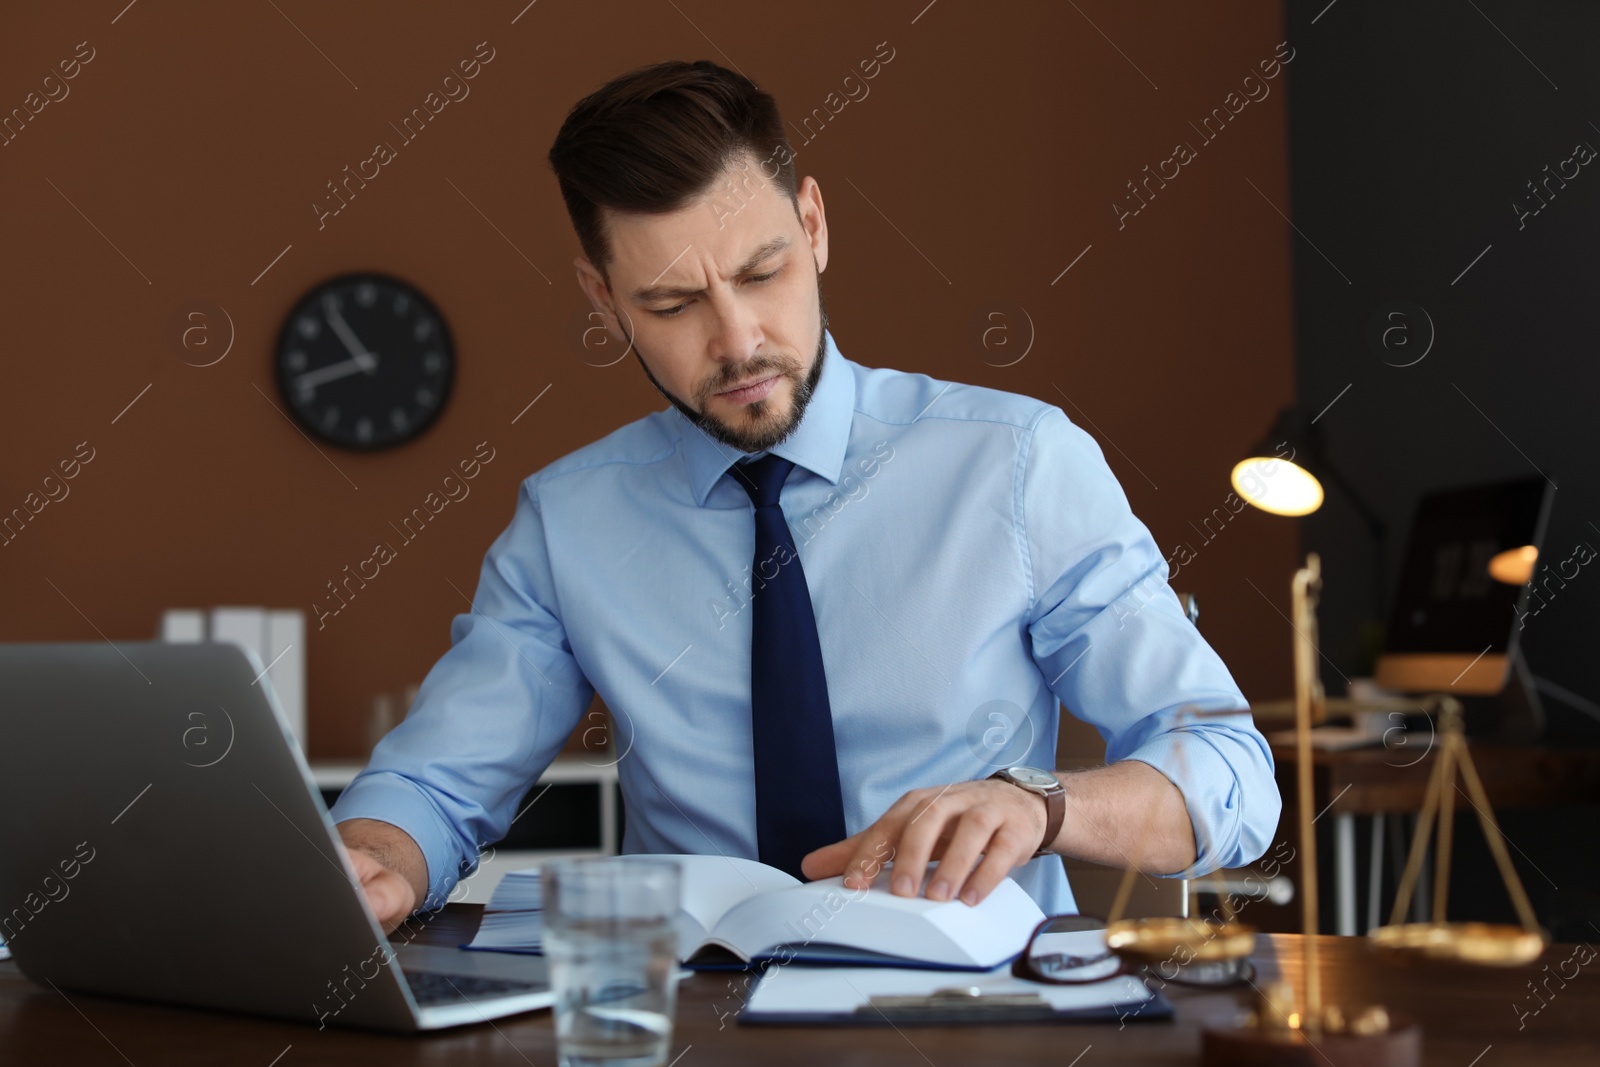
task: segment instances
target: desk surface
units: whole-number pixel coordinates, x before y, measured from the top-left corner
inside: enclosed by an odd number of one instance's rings
[[[0,963],[0,1062],[10,1067],[57,1064],[156,1067],[222,1063],[282,1067],[334,1064],[500,1064],[548,1067],[556,1062],[550,1012],[542,1011],[452,1031],[414,1037],[378,1035],[72,994],[69,999],[27,981],[12,962]],[[1177,1010],[1175,1021],[1132,1024],[909,1028],[741,1028],[730,1013],[741,1004],[728,985],[741,976],[698,974],[682,983],[672,1054],[678,1067],[706,1067],[713,1064],[902,1064],[918,1067],[1001,1063],[1066,1065],[1092,1045],[1084,1066],[1110,1062],[1185,1064],[1198,1062],[1201,1025],[1228,1020],[1250,999],[1245,993],[1166,988]],[[1389,964],[1372,955],[1363,939],[1323,937],[1324,995],[1348,1001],[1379,1001],[1417,1016],[1423,1023],[1426,1064],[1491,1067],[1520,1063],[1593,1065],[1600,1056],[1600,958],[1582,967],[1569,962],[1565,986],[1555,973],[1574,954],[1573,946],[1553,946],[1537,966],[1518,969],[1444,970]],[[1256,956],[1260,980],[1302,974],[1300,935],[1265,935]],[[472,934],[482,911],[473,905],[450,905],[418,940],[455,945]],[[1536,977],[1548,978],[1543,1008],[1530,996],[1527,983]]]

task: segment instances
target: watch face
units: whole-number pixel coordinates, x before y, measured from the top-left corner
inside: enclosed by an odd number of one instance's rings
[[[376,274],[352,274],[325,281],[300,300],[284,322],[276,352],[276,372],[279,389],[294,417],[310,432],[339,447],[366,450],[395,446],[416,437],[439,415],[448,397],[453,378],[454,356],[450,334],[437,308],[415,288],[395,278]]]
[[[1023,766],[1014,766],[1007,769],[1008,775],[1015,781],[1022,784],[1044,788],[1051,787],[1057,785],[1058,781],[1054,775],[1040,769]]]

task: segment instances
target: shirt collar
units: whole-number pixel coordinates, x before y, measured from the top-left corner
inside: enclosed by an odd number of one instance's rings
[[[855,398],[855,378],[836,345],[830,331],[824,331],[823,371],[800,423],[786,440],[767,450],[814,472],[836,486],[840,480],[853,417]],[[746,453],[709,437],[673,407],[672,413],[678,420],[690,490],[697,505],[703,506],[712,488],[734,462],[759,453]]]

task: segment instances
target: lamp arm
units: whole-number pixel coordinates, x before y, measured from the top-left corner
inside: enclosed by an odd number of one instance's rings
[[[1381,619],[1384,610],[1386,589],[1384,560],[1386,533],[1386,526],[1380,517],[1367,501],[1360,495],[1332,462],[1324,454],[1321,458],[1322,472],[1332,482],[1338,486],[1346,499],[1364,519],[1373,540],[1374,560],[1373,578],[1374,582],[1373,607],[1375,618]]]
[[[1373,537],[1380,542],[1385,538],[1386,526],[1382,519],[1366,500],[1362,497],[1334,464],[1324,455],[1322,459],[1323,473],[1327,475],[1329,481],[1337,485],[1345,497],[1365,520]]]

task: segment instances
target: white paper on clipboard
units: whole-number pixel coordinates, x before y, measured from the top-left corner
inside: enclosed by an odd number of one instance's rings
[[[854,968],[790,966],[771,969],[758,983],[740,1017],[754,1022],[772,1016],[822,1019],[852,1017],[875,996],[930,996],[941,989],[975,987],[985,996],[1007,994],[1035,994],[1057,1011],[1136,1011],[1155,996],[1137,976],[1121,975],[1104,981],[1078,985],[1052,985],[1027,981],[1011,976],[1009,964],[986,972],[958,972],[876,967]]]

